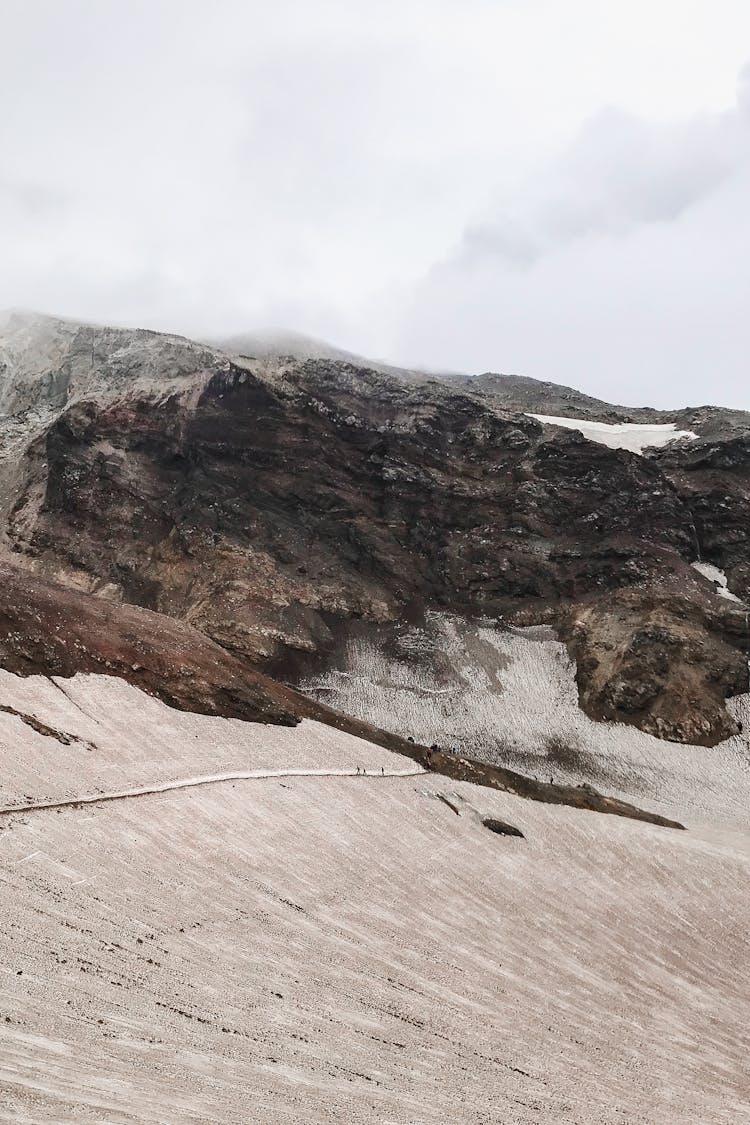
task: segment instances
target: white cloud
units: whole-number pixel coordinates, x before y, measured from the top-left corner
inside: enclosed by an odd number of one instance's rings
[[[609,109],[585,123],[572,143],[520,191],[502,201],[494,215],[468,225],[456,247],[418,283],[402,317],[401,350],[407,359],[478,369],[515,371],[573,385],[614,401],[671,406],[711,400],[750,409],[746,376],[750,336],[748,320],[750,233],[746,203],[750,190],[750,115],[746,111],[746,80],[743,75],[737,108],[664,125]]]
[[[741,86],[740,111],[731,111],[736,76],[750,52],[750,10],[743,0],[725,0],[720,20],[710,0],[676,2],[516,0],[250,0],[0,0],[4,60],[0,75],[0,304],[204,334],[284,323],[365,352],[442,367],[515,369],[604,389],[613,382],[603,357],[651,356],[644,369],[672,386],[679,401],[688,368],[710,398],[739,367],[745,341],[729,315],[748,295],[739,259],[748,224],[739,202],[741,113],[750,116],[749,80]],[[712,332],[719,371],[698,373]],[[697,340],[696,309],[706,337]]]

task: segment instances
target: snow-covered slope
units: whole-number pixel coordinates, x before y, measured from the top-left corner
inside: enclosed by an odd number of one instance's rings
[[[22,678],[0,670],[0,706],[0,729],[3,751],[0,772],[0,808],[35,802],[67,801],[75,797],[167,783],[186,778],[239,771],[306,770],[356,770],[357,765],[405,769],[413,763],[373,745],[316,722],[306,721],[296,727],[256,724],[177,711],[117,678],[80,674],[71,679]],[[44,734],[18,716],[36,716],[52,733]],[[358,759],[366,752],[367,762]]]
[[[640,455],[646,448],[662,446],[681,438],[696,439],[698,435],[691,431],[677,429],[675,424],[633,424],[627,423],[611,424],[584,419],[536,414],[528,414],[542,423],[580,431],[587,439],[598,442],[612,448],[621,448]]]
[[[580,710],[574,668],[566,649],[548,629],[498,630],[492,623],[430,613],[423,628],[406,628],[386,651],[371,640],[350,641],[339,670],[306,680],[302,689],[337,709],[428,744],[453,747],[491,762],[564,783],[591,783],[628,800],[680,820],[734,822],[750,826],[750,694],[731,699],[726,706],[743,722],[743,732],[711,749],[665,742],[628,725],[594,722]]]
[[[369,776],[302,776],[234,781],[94,805],[0,817],[0,1090],[0,1120],[10,1122],[326,1123],[420,1125],[433,1122],[598,1125],[735,1125],[750,1118],[746,1062],[748,1010],[747,955],[747,829],[707,822],[682,833],[521,799],[433,776],[388,777],[405,759],[313,723],[283,730],[176,713],[118,681],[96,676],[56,682],[2,676],[1,701],[26,715],[0,714],[3,799],[23,800],[272,763],[314,770],[359,764]],[[480,822],[490,814],[520,826],[526,839],[494,836]],[[444,794],[460,811],[456,814],[435,795]]]

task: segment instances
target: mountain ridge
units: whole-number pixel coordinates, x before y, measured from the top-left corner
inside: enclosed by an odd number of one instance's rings
[[[231,355],[181,337],[15,316],[0,343],[6,457],[0,463],[0,507],[2,552],[13,564],[105,599],[131,603],[189,622],[239,658],[288,679],[310,658],[326,657],[358,620],[394,627],[406,612],[423,613],[432,607],[523,623],[549,622],[576,656],[581,704],[592,716],[634,724],[661,737],[712,745],[736,731],[723,701],[747,687],[747,641],[742,604],[728,604],[690,565],[699,558],[726,571],[731,593],[750,600],[750,573],[744,549],[750,509],[747,466],[750,437],[733,417],[720,435],[722,411],[703,412],[696,439],[632,454],[529,416],[527,391],[550,386],[511,379],[499,396],[497,377],[484,377],[483,391],[461,378],[402,379],[388,371],[337,359]],[[526,397],[510,410],[507,394],[520,387]],[[717,488],[733,500],[714,503]]]

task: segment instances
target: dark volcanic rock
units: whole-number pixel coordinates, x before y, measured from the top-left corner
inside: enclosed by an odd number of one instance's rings
[[[491,831],[497,834],[524,838],[523,832],[514,826],[504,821],[495,818],[487,817],[482,820],[483,825]]]
[[[196,404],[173,396],[158,404],[136,399],[103,407],[88,402],[70,407],[39,440],[31,456],[46,463],[46,484],[40,504],[32,492],[18,499],[10,533],[36,566],[60,577],[88,575],[89,587],[193,621],[227,647],[259,659],[277,656],[284,646],[314,650],[328,644],[330,618],[395,619],[410,601],[497,614],[519,597],[545,602],[634,581],[648,575],[656,548],[689,555],[693,535],[691,515],[654,463],[586,442],[577,433],[550,434],[534,421],[490,413],[476,399],[440,388],[412,388],[378,373],[313,360],[285,371],[278,385],[237,367],[211,379]]]
[[[645,589],[639,587],[609,592],[566,610],[557,621],[561,632],[576,663],[580,703],[591,717],[630,723],[661,738],[711,746],[737,732],[738,726],[726,710],[725,699],[748,690],[747,655],[728,642],[732,620],[740,628],[738,607],[714,597],[706,601],[693,578],[687,574],[680,583],[676,576],[657,578]]]
[[[747,634],[736,608],[726,607],[687,565],[698,553],[728,570],[731,588],[742,594],[750,577],[747,548],[750,507],[748,440],[735,418],[726,441],[717,436],[639,458],[505,410],[494,377],[478,381],[401,379],[386,372],[328,359],[244,361],[174,337],[44,323],[44,357],[25,358],[5,396],[18,412],[8,433],[19,453],[0,467],[0,511],[7,512],[2,542],[17,564],[111,603],[128,602],[192,625],[228,651],[288,678],[298,653],[327,653],[355,619],[384,624],[432,606],[462,613],[554,621],[578,660],[580,700],[590,714],[632,722],[664,737],[714,742],[733,730],[723,699],[747,686],[742,675]],[[539,404],[539,386],[517,381],[504,387],[511,400]],[[602,403],[565,399],[594,417]],[[707,430],[718,425],[715,414],[691,412]]]
[[[726,572],[730,589],[744,599],[750,600],[750,431],[722,440],[705,440],[674,451],[666,449],[652,455],[652,460],[660,465],[676,492],[692,512],[702,559],[718,566]]]

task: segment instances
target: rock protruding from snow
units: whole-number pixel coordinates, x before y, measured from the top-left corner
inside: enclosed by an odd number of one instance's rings
[[[611,424],[583,419],[530,413],[529,416],[542,423],[580,431],[589,440],[594,441],[612,448],[621,448],[640,455],[647,448],[660,447],[680,439],[695,439],[699,436],[691,430],[677,430],[675,423],[661,424],[635,424],[627,423]]]
[[[492,817],[485,817],[482,822],[484,826],[494,833],[502,835],[524,838],[524,834],[521,830],[505,821]]]

